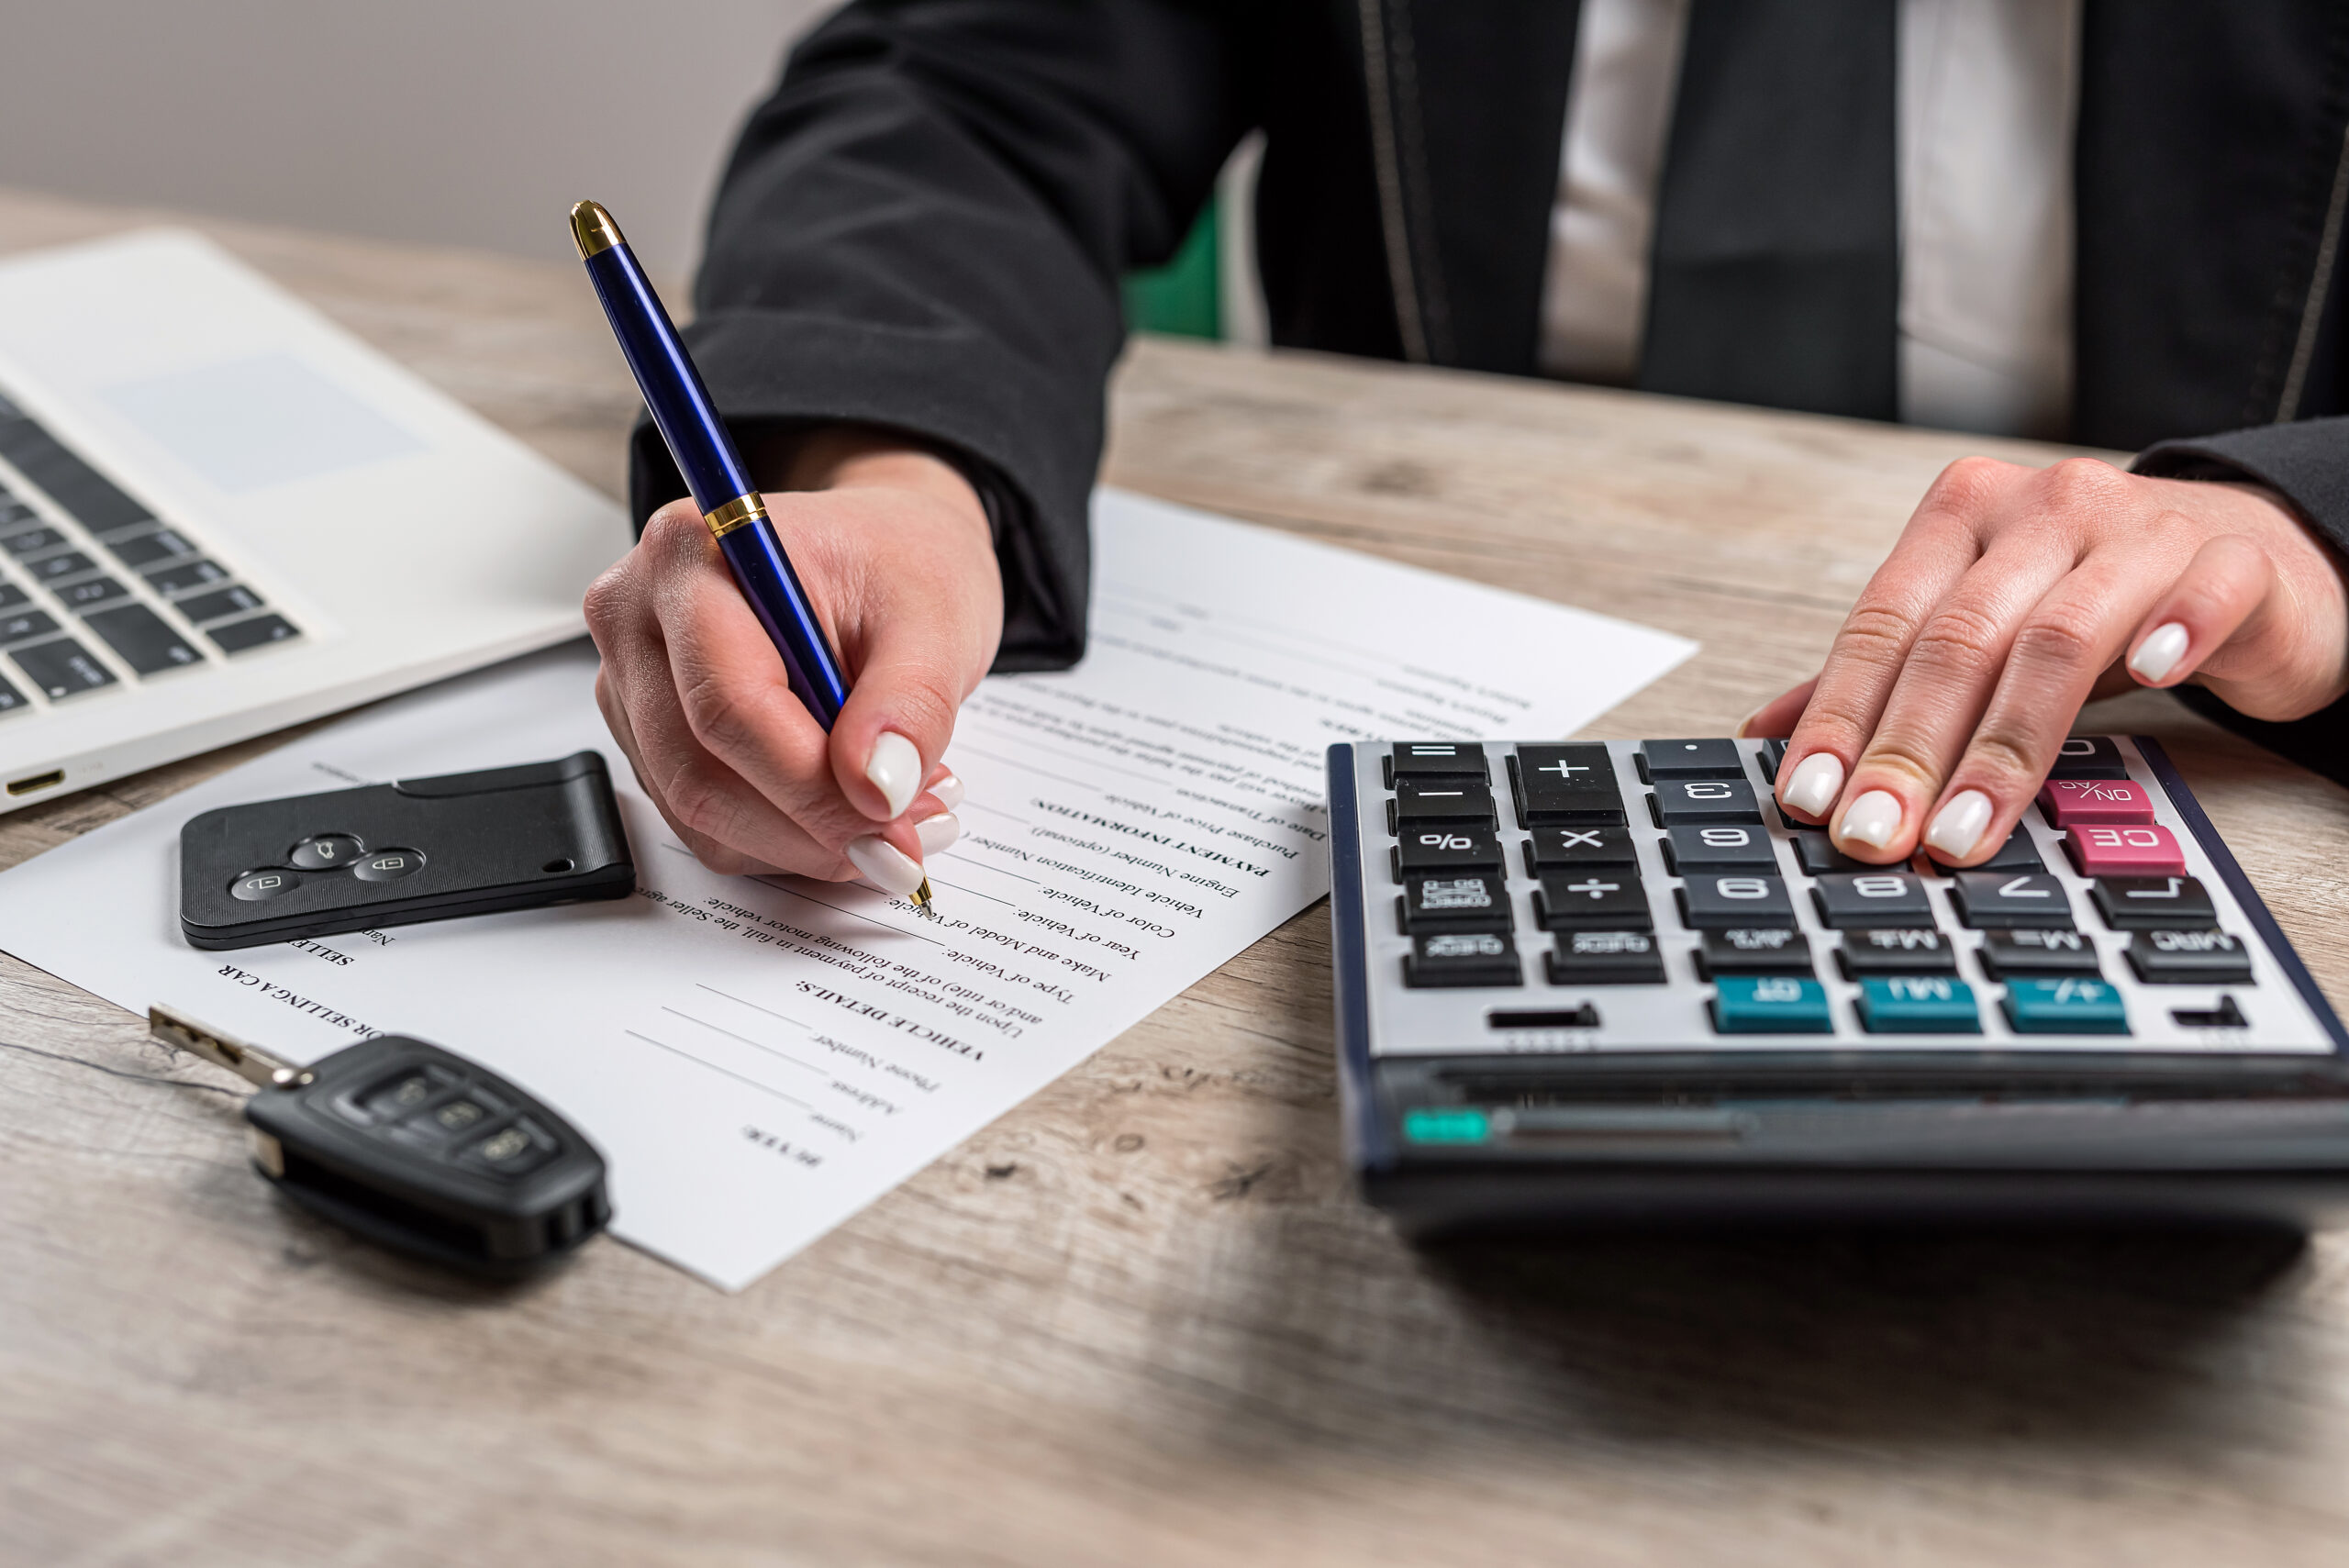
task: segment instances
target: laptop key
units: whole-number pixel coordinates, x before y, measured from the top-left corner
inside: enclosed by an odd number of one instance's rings
[[[70,609],[81,614],[109,602],[128,597],[129,589],[117,579],[102,575],[87,581],[52,589],[52,593]]]
[[[116,678],[78,642],[69,637],[15,650],[9,655],[27,676],[53,701],[116,684]]]
[[[14,608],[28,602],[28,595],[19,587],[13,584],[0,582],[0,610]]]
[[[174,607],[190,620],[199,624],[264,607],[264,601],[256,592],[241,584],[234,584],[228,587],[175,601]]]
[[[28,608],[0,616],[0,645],[29,640],[55,633],[61,629],[57,621],[44,611]]]
[[[19,558],[67,543],[67,538],[56,529],[43,526],[22,530],[0,538],[0,548]]]
[[[269,614],[206,628],[206,635],[226,652],[236,654],[270,643],[299,636],[297,628],[281,616]]]
[[[121,658],[141,675],[150,675],[167,670],[203,662],[203,655],[144,605],[132,604],[84,616],[84,623],[98,633]]]
[[[159,592],[168,595],[185,593],[202,587],[228,582],[232,574],[210,560],[200,559],[194,562],[181,563],[146,573],[147,579]]]
[[[197,548],[178,532],[166,528],[129,539],[110,542],[106,547],[123,564],[136,570],[174,559],[197,554]]]
[[[30,706],[29,699],[4,676],[0,676],[0,715],[26,710]]]
[[[37,579],[46,584],[96,570],[96,563],[88,556],[78,551],[69,550],[26,562],[26,569]]]

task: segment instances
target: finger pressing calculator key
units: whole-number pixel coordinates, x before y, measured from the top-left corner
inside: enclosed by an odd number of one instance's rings
[[[1776,1212],[1818,1218],[2232,1211],[2349,1217],[2349,1039],[2181,779],[2150,740],[2081,736],[2067,741],[2048,795],[1975,867],[1863,864],[1764,800],[1779,753],[1765,741],[1698,737],[1596,742],[1380,742],[1331,748],[1329,798],[1341,1095],[1350,1152],[1369,1195],[1411,1229],[1580,1218],[1724,1219]]]
[[[603,1158],[584,1135],[544,1103],[472,1061],[417,1039],[382,1035],[335,1052],[307,1066],[295,1064],[167,1006],[149,1010],[155,1037],[239,1074],[262,1091],[245,1103],[257,1168],[280,1192],[306,1209],[382,1244],[470,1272],[498,1274],[526,1272],[569,1253],[606,1226],[611,1217]]]

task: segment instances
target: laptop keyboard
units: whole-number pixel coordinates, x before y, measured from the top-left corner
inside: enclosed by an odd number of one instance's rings
[[[296,626],[209,554],[184,526],[164,523],[0,393],[0,717],[204,668],[301,635]]]

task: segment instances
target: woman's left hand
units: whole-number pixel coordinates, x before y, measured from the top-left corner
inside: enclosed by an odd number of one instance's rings
[[[1893,864],[1922,847],[1961,868],[1997,851],[2041,785],[2083,702],[2138,684],[2166,688],[2191,678],[2247,716],[2276,720],[2306,716],[2349,692],[2349,603],[2339,558],[2270,493],[2252,485],[2145,479],[2086,458],[2035,470],[1974,457],[1943,471],[1848,617],[1819,676],[1756,710],[1741,733],[1789,736],[1776,795],[1792,818],[1830,823],[1836,846],[1861,862]]]

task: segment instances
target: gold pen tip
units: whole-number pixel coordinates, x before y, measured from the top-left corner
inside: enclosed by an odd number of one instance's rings
[[[570,217],[573,233],[583,261],[624,242],[624,238],[608,212],[598,203],[590,200],[575,203],[571,209]]]
[[[912,896],[912,901],[918,910],[926,914],[934,915],[933,897],[930,884],[926,876]]]

